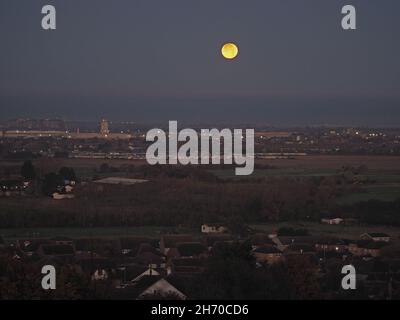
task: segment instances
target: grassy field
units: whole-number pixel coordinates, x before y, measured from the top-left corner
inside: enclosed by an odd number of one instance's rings
[[[400,227],[382,226],[377,226],[357,225],[353,226],[337,225],[332,225],[322,224],[314,222],[295,222],[291,223],[285,222],[280,223],[272,224],[257,224],[249,226],[253,229],[269,233],[277,230],[281,227],[291,227],[297,229],[307,229],[311,235],[332,236],[343,238],[352,239],[358,239],[361,234],[368,232],[383,232],[388,234],[393,237],[395,241],[400,241]]]
[[[252,175],[244,178],[251,178],[274,177],[315,177],[332,175],[336,173],[336,169],[307,169],[285,168],[278,168],[274,169],[255,169]],[[208,170],[216,176],[222,179],[237,179],[235,178],[243,179],[243,177],[239,177],[235,175],[234,169],[220,169],[216,170]]]
[[[108,237],[115,238],[129,236],[144,236],[152,238],[158,238],[163,234],[171,233],[192,234],[200,233],[200,230],[196,230],[184,228],[162,227],[161,226],[151,227],[115,227],[93,228],[36,228],[0,229],[0,234],[6,241],[11,242],[19,239],[32,238],[49,238],[57,236],[64,236],[72,238],[97,237]]]
[[[96,228],[54,228],[0,229],[0,234],[6,241],[10,243],[19,239],[32,238],[49,238],[57,236],[64,236],[72,238],[101,237],[118,238],[128,236],[146,236],[150,238],[159,238],[163,234],[171,233],[190,234],[200,236],[200,230],[157,226],[155,227],[118,227]],[[312,222],[283,222],[281,223],[255,224],[249,226],[256,232],[263,232],[270,233],[277,230],[281,227],[291,227],[297,229],[307,229],[311,235],[324,236],[331,236],[350,239],[358,239],[361,234],[368,232],[383,232],[388,234],[392,237],[394,241],[400,241],[400,227],[382,226],[370,226],[358,225],[352,226],[336,225],[329,225]]]
[[[313,170],[320,169],[338,169],[345,165],[350,166],[356,166],[365,165],[371,170],[387,171],[391,170],[400,171],[400,156],[380,156],[334,155],[309,155],[305,156],[298,156],[291,159],[263,159],[256,160],[256,164],[269,165],[277,168],[286,169],[284,168],[309,169]],[[34,165],[48,170],[62,166],[69,166],[76,169],[81,168],[88,168],[92,169],[100,167],[101,164],[106,163],[111,166],[118,167],[128,165],[145,165],[147,161],[134,159],[133,160],[103,159],[53,159],[43,158],[34,160]],[[1,166],[20,166],[23,161],[2,160],[0,163]]]
[[[369,170],[365,177],[369,182],[365,186],[361,186],[361,191],[342,196],[336,200],[339,205],[348,205],[364,201],[375,199],[385,201],[393,201],[400,198],[400,171],[394,170],[392,169],[388,170],[376,170],[378,169]],[[285,177],[288,178],[305,178],[320,177],[334,175],[338,172],[339,166],[337,169],[333,168],[288,168],[256,169],[250,177],[246,177],[246,179],[251,178]],[[243,179],[243,177],[236,176],[233,169],[223,169],[219,170],[210,170],[216,177],[223,179]]]
[[[363,187],[363,192],[359,192],[350,194],[345,196],[343,196],[337,199],[337,203],[343,205],[350,205],[358,202],[362,202],[371,200],[392,201],[400,198],[400,187],[396,184],[394,185],[372,185]]]
[[[333,175],[344,165],[356,166],[365,165],[368,169],[367,177],[370,182],[360,187],[359,191],[338,198],[336,203],[345,205],[375,199],[386,201],[390,201],[400,198],[400,157],[394,156],[303,156],[292,159],[262,160],[257,162],[264,165],[269,165],[272,169],[256,169],[251,178],[270,177],[281,177],[308,178]],[[153,227],[140,227],[118,228],[109,228],[62,228],[30,229],[0,229],[0,235],[7,239],[12,240],[29,237],[51,237],[57,235],[63,235],[71,237],[100,236],[114,237],[126,235],[145,235],[151,237],[159,237],[161,233],[182,232],[198,233],[198,230],[179,230],[175,228]],[[92,159],[40,159],[35,161],[35,165],[41,168],[40,172],[55,171],[61,166],[69,166],[74,168],[79,176],[87,176],[92,177],[95,173],[98,177],[109,176],[128,176],[123,171],[97,175],[96,170],[104,163],[117,168],[121,166],[131,165],[142,165],[146,163],[142,160],[114,160]],[[56,212],[60,206],[67,206],[71,203],[62,203],[49,199],[25,199],[23,206],[17,198],[0,203],[0,209],[18,210],[22,208],[39,208]],[[389,233],[386,227],[369,227],[328,226],[317,224],[307,224],[313,233],[334,234],[353,237],[366,231],[381,231]],[[209,171],[223,179],[237,178],[233,169],[218,169]],[[269,232],[281,225],[268,225],[255,226]],[[0,165],[12,166],[19,165],[21,163],[11,161],[7,162],[1,161]],[[394,228],[393,232],[400,234],[399,229]]]

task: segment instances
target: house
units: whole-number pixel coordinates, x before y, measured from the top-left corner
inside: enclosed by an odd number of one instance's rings
[[[24,253],[28,256],[32,256],[33,254],[37,252],[41,245],[50,244],[50,241],[47,239],[22,239],[17,241],[17,247]]]
[[[163,267],[165,264],[165,257],[161,255],[163,254],[152,252],[146,251],[148,252],[144,252],[140,253],[134,257],[132,261],[139,265],[145,266],[149,266],[149,264],[152,268],[156,268]]]
[[[206,224],[203,224],[201,227],[201,232],[204,233],[224,233],[228,232],[228,228],[220,224],[214,223],[210,223]]]
[[[64,185],[67,186],[74,186],[76,185],[76,181],[72,180],[64,180]]]
[[[108,278],[108,272],[104,269],[96,269],[96,271],[92,274],[91,279],[94,281],[100,281],[107,280]]]
[[[140,246],[145,243],[149,243],[151,240],[150,238],[138,236],[134,236],[130,237],[124,237],[120,239],[120,242],[121,254],[126,255],[133,256],[137,255]]]
[[[72,194],[70,193],[62,193],[56,192],[52,194],[53,199],[57,200],[72,199],[76,197]]]
[[[382,242],[378,242],[373,240],[359,240],[349,244],[348,248],[349,252],[356,256],[363,257],[368,256],[372,257],[376,257],[380,256],[380,251],[383,247],[387,245],[387,242],[383,241]]]
[[[227,234],[216,234],[211,233],[204,236],[202,242],[206,245],[209,250],[211,250],[213,246],[217,243],[222,243],[220,242],[228,243],[232,241],[233,241],[233,237],[231,235]]]
[[[365,233],[360,236],[360,238],[366,240],[372,240],[376,242],[390,242],[390,237],[388,234],[384,233]]]
[[[332,237],[322,237],[317,240],[316,239],[315,247],[317,251],[330,252],[334,252],[343,253],[347,251],[347,246],[345,242],[340,239],[339,239]]]
[[[270,236],[266,234],[262,233],[256,233],[258,234],[254,234],[251,238],[251,242],[253,249],[264,246],[274,246],[275,244]]]
[[[160,276],[160,274],[157,270],[153,269],[150,265],[150,267],[140,274],[135,277],[135,278],[130,281],[133,282],[139,282],[143,277],[148,276]]]
[[[159,255],[161,255],[161,253],[153,246],[149,243],[141,243],[138,248],[137,253],[139,255],[144,253],[149,252]]]
[[[64,237],[60,236],[58,237],[54,237],[49,240],[54,244],[59,245],[68,245],[72,246],[73,244],[73,239],[72,239],[68,237]]]
[[[296,244],[305,244],[311,247],[315,247],[315,244],[318,243],[318,242],[320,238],[319,237],[311,236],[278,236],[278,237],[271,239],[275,244],[279,250],[284,251],[291,245]]]
[[[193,242],[194,240],[192,236],[190,235],[165,235],[161,237],[160,244],[160,251],[165,255],[167,255],[168,251],[172,248],[177,248],[177,244],[180,243],[189,242]]]
[[[92,257],[86,257],[79,255],[80,257],[75,259],[76,262],[80,267],[83,272],[90,275],[92,279],[97,280],[97,279],[101,280],[107,275],[107,276],[114,273],[116,269],[115,261],[114,260],[96,256]],[[106,272],[104,274],[103,270]]]
[[[253,254],[257,261],[257,262],[261,263],[265,263],[272,264],[278,262],[282,260],[282,252],[275,247],[270,245],[264,245],[253,250]]]
[[[70,185],[66,185],[64,188],[66,193],[71,193],[72,192],[74,188]]]
[[[75,248],[78,254],[83,252],[90,253],[96,253],[102,256],[114,256],[118,254],[120,250],[119,249],[119,241],[114,239],[108,238],[80,238],[75,240]]]
[[[314,246],[309,244],[303,243],[293,243],[286,248],[284,252],[286,254],[315,254],[316,252],[316,250]]]
[[[181,256],[177,248],[170,248],[167,253],[166,256],[167,261],[168,261],[175,258],[179,258]]]
[[[21,194],[26,188],[26,186],[23,181],[19,180],[2,180],[4,181],[0,181],[0,193],[1,191],[4,195],[9,196],[15,194]]]
[[[186,295],[181,292],[165,279],[161,278],[152,284],[140,293],[137,300],[146,299],[146,297],[151,296],[149,297],[155,296],[163,298],[172,297],[179,300],[185,300],[187,299]]]
[[[41,245],[38,251],[39,255],[42,256],[73,256],[75,252],[73,246],[69,245],[59,244],[61,245],[53,244],[45,244]]]
[[[343,223],[344,221],[344,219],[340,218],[323,218],[322,220],[321,218],[321,223],[325,224],[334,225],[338,225]]]
[[[168,275],[172,274],[187,275],[195,275],[201,273],[205,270],[205,261],[207,260],[200,258],[176,258],[171,260],[167,267],[167,273]]]
[[[207,249],[202,243],[198,242],[181,242],[183,243],[178,243],[176,248],[179,254],[179,257],[186,257],[191,258],[195,257],[206,256],[208,251]]]
[[[148,182],[150,180],[139,179],[135,179],[120,177],[108,177],[98,180],[97,180],[93,182],[97,184],[110,185],[120,185],[129,186],[142,183]]]

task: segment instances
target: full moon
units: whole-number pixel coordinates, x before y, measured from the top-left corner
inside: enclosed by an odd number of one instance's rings
[[[228,43],[224,44],[221,50],[221,52],[224,58],[231,60],[237,57],[239,50],[237,46],[233,43]]]

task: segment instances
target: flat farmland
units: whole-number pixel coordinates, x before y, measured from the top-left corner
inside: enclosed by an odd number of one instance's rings
[[[368,167],[368,169],[375,170],[392,171],[390,170],[400,171],[400,156],[380,156],[336,155],[309,155],[307,156],[299,156],[292,159],[275,159],[257,160],[256,163],[259,164],[270,165],[279,168],[317,169],[337,169],[344,165],[357,167],[356,166],[364,165]]]
[[[269,165],[278,168],[286,168],[309,169],[313,170],[320,169],[337,169],[345,165],[352,166],[366,165],[370,170],[396,171],[400,171],[400,156],[385,156],[333,155],[308,155],[306,156],[296,156],[290,159],[260,159],[256,160],[256,164],[263,165]],[[34,160],[34,164],[40,167],[48,167],[48,168],[64,166],[69,166],[75,168],[96,168],[104,163],[116,167],[132,165],[145,165],[147,162],[143,159],[122,160],[116,159],[81,159],[69,158],[65,159],[61,158],[46,158],[44,159],[38,159]],[[0,166],[13,166],[22,164],[22,161],[0,160]]]
[[[282,227],[290,227],[296,229],[307,229],[311,235],[318,236],[328,236],[349,239],[359,239],[363,233],[374,232],[380,232],[389,234],[392,238],[392,242],[400,243],[400,227],[388,226],[354,225],[356,226],[338,225],[330,225],[313,222],[283,222],[281,223],[259,224],[250,225],[251,228],[256,231],[270,233],[277,230]]]

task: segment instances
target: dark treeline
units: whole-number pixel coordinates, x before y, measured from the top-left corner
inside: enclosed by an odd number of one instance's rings
[[[317,219],[321,210],[332,197],[335,190],[320,186],[308,181],[293,181],[289,179],[269,179],[261,183],[252,181],[242,182],[208,182],[188,177],[183,179],[171,178],[165,178],[133,186],[112,186],[92,184],[78,187],[76,192],[77,198],[73,200],[56,203],[52,200],[46,198],[30,199],[26,201],[9,204],[5,202],[0,203],[0,226],[5,227],[54,227],[125,226],[155,225],[174,226],[180,225],[196,227],[205,222],[223,222],[234,219],[242,219],[245,223],[289,220],[312,219]]]
[[[350,206],[344,206],[337,209],[337,211],[342,213],[341,215],[344,217],[356,218],[362,223],[377,225],[387,225],[400,226],[400,199],[393,201],[389,201],[371,200],[354,204]]]
[[[242,224],[283,221],[319,221],[324,214],[333,214],[343,217],[356,217],[363,223],[400,225],[398,214],[400,201],[390,202],[372,201],[345,207],[336,207],[336,200],[338,196],[357,190],[359,181],[354,185],[354,173],[319,177],[265,177],[246,179],[219,179],[211,172],[200,167],[164,166],[132,166],[116,169],[104,164],[95,170],[99,174],[118,171],[125,172],[124,176],[149,179],[149,182],[131,186],[111,185],[101,185],[89,182],[75,187],[76,199],[59,202],[43,196],[52,192],[61,179],[79,179],[72,168],[61,168],[55,173],[50,172],[43,177],[37,177],[28,163],[20,170],[27,176],[35,177],[42,181],[42,196],[28,197],[21,201],[0,201],[0,225],[4,228],[27,227],[91,227],[160,225],[165,226],[181,226],[198,228],[203,222],[218,222],[238,225],[238,221]]]

